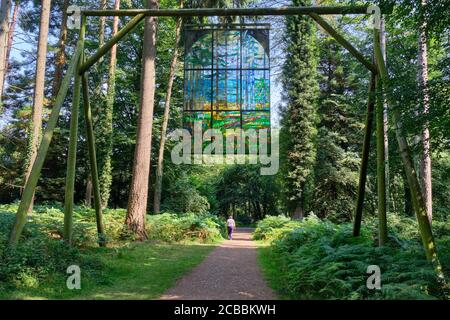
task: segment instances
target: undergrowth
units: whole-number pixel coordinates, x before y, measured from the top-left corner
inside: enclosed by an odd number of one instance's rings
[[[417,230],[417,224],[413,219],[393,216],[389,219],[389,244],[383,247],[377,247],[376,221],[370,219],[363,224],[361,237],[352,237],[352,223],[335,224],[328,221],[323,221],[312,215],[302,221],[291,221],[285,217],[268,217],[260,222],[254,234],[255,238],[269,240],[272,246],[262,249],[261,261],[266,274],[273,286],[281,295],[291,299],[442,299],[448,297],[448,292],[439,286],[432,265],[426,260]],[[450,229],[447,223],[436,221],[432,223],[437,242],[440,259],[448,280],[450,261]],[[381,290],[368,290],[366,283],[369,276],[366,272],[369,265],[378,265],[381,271]]]

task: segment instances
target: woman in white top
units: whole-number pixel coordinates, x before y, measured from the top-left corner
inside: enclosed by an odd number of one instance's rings
[[[233,230],[234,230],[236,226],[235,227],[235,222],[232,216],[229,216],[227,222],[228,239],[231,240],[232,240],[232,236]]]

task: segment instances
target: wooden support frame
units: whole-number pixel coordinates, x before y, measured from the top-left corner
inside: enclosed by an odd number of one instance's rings
[[[377,73],[378,71],[375,65],[372,63],[349,42],[342,36],[324,19],[319,15],[315,13],[312,13],[308,15],[314,20],[328,33],[342,46],[346,49],[361,63],[369,70],[373,73]]]
[[[145,14],[139,14],[127,23],[115,36],[104,45],[91,57],[80,66],[79,71],[79,75],[85,72],[110,50],[113,46],[117,43],[127,34],[140,22],[145,18]]]
[[[72,105],[71,108],[69,142],[66,179],[65,190],[64,219],[64,224],[63,237],[68,244],[71,244],[72,240],[73,220],[74,188],[76,171],[76,158],[78,134],[78,125],[81,85],[81,77],[79,74],[79,70],[84,54],[82,54],[78,62],[75,75]],[[82,18],[81,27],[79,35],[79,40],[81,43],[81,49],[84,50],[84,46],[86,27],[86,18]]]
[[[427,259],[433,264],[440,284],[445,287],[445,277],[437,253],[436,243],[434,239],[430,222],[428,218],[426,207],[420,187],[417,174],[414,167],[409,148],[408,143],[403,132],[400,111],[396,107],[391,111],[393,122],[394,122],[397,141],[400,153],[411,194],[412,201],[419,227],[419,232]],[[389,76],[381,49],[380,34],[380,30],[374,29],[374,52],[376,60],[376,64],[379,71],[379,75],[388,102],[392,107],[392,100],[390,87]]]
[[[244,8],[206,8],[184,9],[132,9],[110,10],[82,10],[81,14],[85,16],[135,16],[141,14],[148,16],[159,17],[163,16],[170,17],[184,17],[229,16],[274,16],[297,15],[308,15],[312,13],[323,15],[365,14],[367,14],[369,5],[361,6],[312,6],[290,7]],[[385,10],[380,13],[390,13]]]
[[[368,100],[367,108],[366,112],[365,129],[362,154],[358,188],[357,201],[354,219],[353,230],[353,236],[360,236],[360,231],[362,219],[363,206],[365,195],[365,189],[367,177],[368,162],[369,158],[370,148],[370,142],[372,134],[373,128],[373,124],[374,112],[376,96],[376,77],[375,73],[371,73],[371,77],[369,85]]]
[[[31,174],[24,191],[10,240],[12,244],[17,243],[26,220],[26,211],[32,198],[51,139],[61,107],[67,92],[71,76],[75,74],[74,93],[71,114],[70,136],[66,184],[64,237],[70,244],[72,232],[73,197],[76,165],[76,154],[78,130],[78,117],[81,87],[83,87],[83,96],[85,107],[86,126],[89,147],[90,165],[94,182],[94,192],[98,231],[100,238],[104,237],[102,224],[96,159],[95,152],[95,140],[92,125],[92,117],[90,109],[87,77],[86,72],[92,66],[139,23],[147,16],[169,16],[176,17],[199,16],[221,16],[308,15],[313,19],[339,43],[345,48],[374,75],[378,73],[378,68],[368,60],[353,46],[327,23],[320,15],[353,14],[366,14],[369,6],[290,7],[268,8],[198,9],[142,9],[120,10],[81,10],[82,22],[77,49],[57,99],[57,104],[52,112],[51,120],[45,131],[37,159],[33,166]],[[131,20],[112,38],[93,55],[85,61],[82,55],[86,26],[86,20],[87,16],[134,16]],[[366,125],[365,145],[362,166],[365,162],[366,169],[361,168],[360,184],[354,234],[359,234],[364,196],[364,190],[367,168],[367,159],[369,152],[371,127],[367,124],[372,122],[373,115],[373,98],[369,97],[368,111],[372,110],[367,116]],[[101,246],[104,240],[100,239]]]
[[[71,80],[76,71],[77,66],[82,52],[82,42],[78,41],[74,54],[69,64],[69,67],[63,79],[60,89],[58,93],[48,122],[42,137],[42,139],[38,149],[36,160],[33,164],[31,172],[24,189],[13,227],[10,235],[9,242],[12,245],[16,245],[18,242],[24,226],[25,225],[27,213],[45,160],[59,117],[60,111],[68,91]]]
[[[106,245],[106,237],[104,233],[102,218],[102,211],[100,191],[100,186],[99,182],[97,165],[95,145],[95,139],[93,126],[92,113],[89,98],[88,76],[87,73],[83,73],[82,78],[83,104],[84,114],[85,118],[86,134],[87,138],[90,167],[91,172],[94,196],[94,203],[96,215],[96,220],[98,236],[98,241],[100,246],[102,247]]]

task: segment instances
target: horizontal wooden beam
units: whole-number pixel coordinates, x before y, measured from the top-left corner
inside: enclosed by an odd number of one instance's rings
[[[87,16],[135,16],[141,14],[148,16],[169,16],[173,17],[212,16],[271,16],[294,15],[307,15],[314,13],[324,15],[349,14],[367,14],[368,5],[362,6],[315,6],[293,7],[258,8],[208,8],[186,9],[132,9],[110,10],[82,10],[80,14]],[[389,13],[382,11],[382,13]]]

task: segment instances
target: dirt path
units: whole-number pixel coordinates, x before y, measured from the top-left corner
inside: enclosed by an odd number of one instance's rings
[[[188,274],[178,281],[175,286],[167,291],[160,299],[167,300],[176,300],[181,299],[194,300],[237,299],[259,299],[263,300],[272,299],[276,299],[274,292],[268,287],[263,278],[257,262],[257,255],[256,244],[252,241],[251,236],[252,229],[239,228],[235,233],[232,241],[226,240],[221,245],[208,255],[204,261]]]

